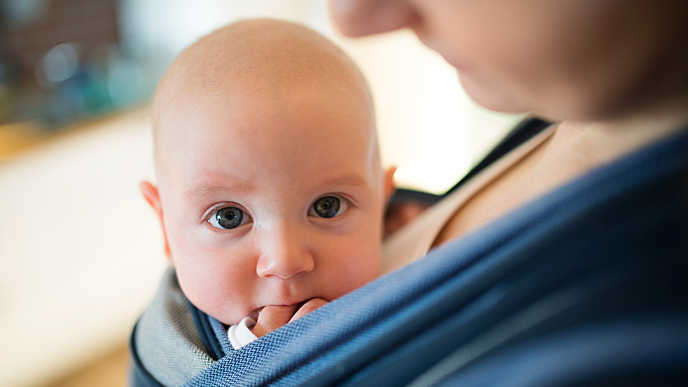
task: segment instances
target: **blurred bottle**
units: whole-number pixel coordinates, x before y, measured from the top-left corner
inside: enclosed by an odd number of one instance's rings
[[[9,61],[0,58],[0,124],[10,121],[14,111],[13,102],[14,98],[13,73],[13,67]]]
[[[79,119],[96,117],[114,111],[129,108],[143,103],[149,99],[152,94],[157,79],[144,71],[138,62],[122,55],[115,46],[104,46],[92,51],[87,57],[80,55],[78,43],[64,43],[54,47],[46,53],[36,66],[35,74],[37,83],[49,94],[48,121],[57,126],[62,126]]]

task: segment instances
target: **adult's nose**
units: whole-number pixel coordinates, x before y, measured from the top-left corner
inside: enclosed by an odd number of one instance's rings
[[[330,13],[336,23],[343,34],[354,37],[386,32],[406,27],[412,27],[418,20],[418,15],[413,5],[408,0],[329,0],[329,7]]]
[[[315,263],[309,245],[307,237],[296,226],[280,225],[263,231],[260,236],[259,247],[260,254],[256,269],[257,274],[261,277],[269,277],[273,276],[285,279],[291,278],[299,274],[311,272],[315,268]]]

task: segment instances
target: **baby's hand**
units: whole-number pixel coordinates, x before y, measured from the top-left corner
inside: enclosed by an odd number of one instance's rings
[[[314,298],[309,300],[299,307],[299,305],[285,306],[267,306],[262,309],[256,320],[256,324],[252,329],[252,331],[258,338],[288,323],[296,320],[302,317],[323,305],[328,304],[326,300],[319,298]]]

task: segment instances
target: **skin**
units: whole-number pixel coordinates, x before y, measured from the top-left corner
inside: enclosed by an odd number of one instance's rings
[[[361,74],[341,51],[312,31],[290,23],[264,20],[238,23],[210,34],[181,54],[162,81],[155,98],[153,114],[157,184],[141,183],[143,195],[159,216],[165,238],[165,250],[185,295],[195,306],[229,326],[249,315],[259,318],[253,332],[259,337],[365,284],[379,275],[383,210],[392,189],[392,172],[385,174],[381,169],[369,92]],[[220,208],[235,207],[244,211],[244,221],[236,228],[226,230],[211,222]],[[339,198],[341,206],[336,216],[329,218],[318,216],[313,203],[326,196]]]
[[[384,228],[385,238],[393,234],[407,224],[411,222],[423,213],[427,209],[431,206],[429,204],[411,200],[398,203],[391,203],[387,208],[385,219],[385,226]]]
[[[437,51],[457,69],[462,85],[475,101],[489,109],[507,112],[529,112],[559,122],[555,135],[483,189],[454,214],[435,241],[435,246],[456,238],[557,187],[588,171],[681,130],[688,121],[688,26],[688,6],[683,0],[579,0],[330,0],[330,13],[342,32],[350,36],[361,36],[406,28],[412,29],[423,43]]]

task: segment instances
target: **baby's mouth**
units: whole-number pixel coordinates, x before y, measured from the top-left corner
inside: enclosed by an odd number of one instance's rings
[[[265,306],[263,306],[254,310],[250,313],[249,317],[257,321],[259,316],[261,312],[265,307]],[[297,311],[306,303],[311,299],[307,299],[305,300],[295,304],[291,304],[297,306],[296,311]],[[280,305],[278,306],[290,306],[292,305]],[[274,306],[270,305],[265,305],[267,306]],[[278,305],[273,305],[277,306]]]
[[[261,307],[254,310],[250,313],[249,317],[257,321],[260,314],[260,313],[264,307]]]

